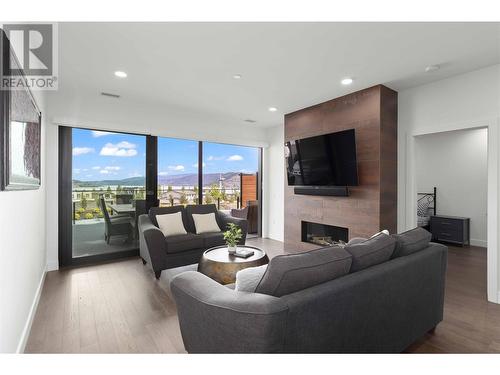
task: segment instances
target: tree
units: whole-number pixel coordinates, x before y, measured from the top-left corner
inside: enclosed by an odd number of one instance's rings
[[[185,186],[184,185],[181,187],[181,191],[185,191]]]
[[[82,195],[82,198],[80,204],[83,209],[86,209],[87,207],[87,200],[85,196],[86,195]]]
[[[173,190],[171,185],[168,185],[167,188],[167,192],[172,192],[172,190]]]
[[[207,194],[204,196],[205,202],[206,204],[210,204],[213,203],[213,197],[212,199],[211,195]]]
[[[219,188],[216,184],[212,184],[210,187],[208,195],[209,194],[215,202],[217,200],[222,198],[222,194]]]
[[[186,194],[182,193],[180,196],[180,203],[181,205],[185,205],[189,202],[188,201]]]
[[[172,194],[169,194],[168,197],[169,201],[171,206],[174,206],[174,199]]]

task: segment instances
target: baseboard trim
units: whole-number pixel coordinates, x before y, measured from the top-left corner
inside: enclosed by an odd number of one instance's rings
[[[478,239],[471,239],[470,242],[472,246],[485,247],[486,249],[487,245],[487,241]]]
[[[34,297],[34,299],[21,336],[15,353],[24,353],[28,338],[30,333],[34,318],[39,302],[44,283],[47,271],[47,266],[43,273]]]
[[[47,263],[47,272],[54,271],[59,269],[59,265],[58,261],[50,261],[48,262]]]

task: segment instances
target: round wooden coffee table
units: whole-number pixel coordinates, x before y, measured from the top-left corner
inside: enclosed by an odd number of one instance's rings
[[[236,274],[239,271],[246,268],[260,266],[268,263],[269,259],[264,251],[256,247],[244,245],[246,246],[238,246],[238,249],[246,249],[253,250],[254,254],[247,258],[243,258],[232,255],[229,255],[227,246],[219,246],[208,249],[203,253],[198,266],[198,271],[206,275],[216,281],[222,284],[229,284],[235,282]]]

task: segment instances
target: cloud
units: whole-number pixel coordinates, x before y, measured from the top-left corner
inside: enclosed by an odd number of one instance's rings
[[[193,166],[191,167],[198,168],[198,163],[196,163],[192,165]],[[204,161],[202,164],[202,167],[205,167],[206,165],[206,164]]]
[[[99,166],[93,166],[92,169],[94,170],[98,170],[102,168]]]
[[[164,171],[160,172],[157,174],[160,176],[165,176],[169,174],[168,172]]]
[[[185,169],[186,168],[182,165],[175,165],[173,166],[168,166],[169,171],[170,170],[177,171],[184,171]]]
[[[74,147],[72,150],[72,152],[73,156],[77,156],[86,154],[95,152],[94,148],[86,147]]]
[[[211,155],[209,156],[208,156],[207,160],[210,161],[222,160],[225,158],[221,156],[215,156]]]
[[[232,155],[225,160],[227,161],[239,161],[243,160],[243,157],[240,155]]]
[[[121,169],[121,167],[117,166],[107,166],[103,169],[105,170],[112,171],[117,171]]]
[[[87,174],[86,177],[92,177],[92,174]]]
[[[100,171],[101,174],[109,174],[110,172],[108,170],[102,169]]]
[[[92,131],[92,136],[95,138],[104,136],[108,135],[112,135],[113,133],[105,131]]]
[[[126,141],[122,141],[117,144],[108,143],[101,149],[100,154],[102,156],[109,156],[128,157],[132,157],[137,155],[136,145],[132,143]]]
[[[136,144],[131,143],[126,141],[122,141],[117,144],[116,147],[121,148],[130,149],[134,149],[136,148]]]
[[[75,174],[79,174],[80,173],[80,169],[76,168],[77,169],[73,169],[73,173]]]

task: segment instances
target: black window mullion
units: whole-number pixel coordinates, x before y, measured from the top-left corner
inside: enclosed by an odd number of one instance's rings
[[[203,203],[203,142],[199,140],[198,145],[198,203],[201,204]]]

